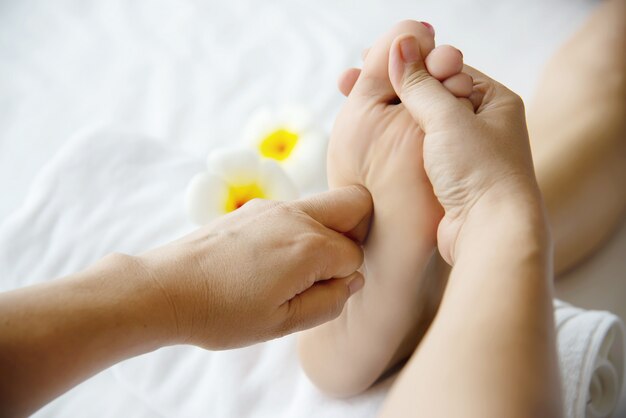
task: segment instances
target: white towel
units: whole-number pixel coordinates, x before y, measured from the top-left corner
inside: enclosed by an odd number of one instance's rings
[[[623,325],[619,318],[609,312],[599,311],[586,311],[556,300],[555,304],[555,316],[566,417],[571,418],[603,418],[612,416],[619,400],[622,388],[624,373],[624,336]]]
[[[39,174],[20,210],[0,225],[0,290],[26,285],[70,273],[113,251],[136,252],[177,237],[193,228],[184,216],[183,197],[186,181],[205,166],[202,158],[185,154],[154,141],[108,131],[73,139]],[[348,400],[335,400],[322,396],[307,380],[296,361],[294,336],[245,349],[214,353],[190,347],[168,348],[124,362],[108,373],[85,384],[42,410],[39,416],[115,416],[104,412],[124,410],[117,404],[125,390],[136,403],[145,407],[144,415],[185,416],[337,417],[344,416],[374,417],[391,382],[390,378],[359,397]],[[555,305],[559,347],[568,418],[607,416],[616,404],[623,377],[624,355],[623,333],[620,322],[611,313],[580,310],[557,301]],[[107,408],[98,407],[108,395]],[[131,416],[141,416],[135,408]]]

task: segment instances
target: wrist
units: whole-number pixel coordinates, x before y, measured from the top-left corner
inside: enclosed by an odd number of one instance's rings
[[[139,257],[116,253],[106,256],[84,271],[76,281],[74,286],[94,292],[105,313],[111,316],[108,320],[113,322],[127,334],[128,350],[132,350],[139,354],[176,343],[176,326],[171,311],[171,307],[161,289],[155,285],[154,279]]]
[[[495,189],[486,193],[475,203],[467,214],[459,231],[453,250],[455,260],[467,253],[495,248],[507,249],[520,255],[535,256],[541,256],[548,263],[551,255],[552,245],[544,207],[539,191],[530,187],[530,190],[519,190],[513,192],[500,193]]]

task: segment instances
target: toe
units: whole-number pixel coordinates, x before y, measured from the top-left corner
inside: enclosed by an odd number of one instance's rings
[[[378,40],[368,51],[365,58],[363,69],[354,87],[354,91],[360,95],[370,97],[382,102],[390,102],[396,99],[397,97],[389,79],[388,67],[389,51],[394,39],[401,35],[411,35],[417,38],[422,56],[426,56],[434,49],[434,37],[429,27],[418,21],[406,20],[395,25],[388,33]]]
[[[473,88],[473,80],[471,76],[465,73],[461,72],[450,77],[443,81],[443,85],[453,94],[457,97],[461,97],[468,98],[472,92]]]
[[[463,57],[461,52],[457,49],[448,45],[442,45],[432,50],[425,60],[426,66],[427,69],[432,76],[441,81],[449,78],[461,72],[463,68]]]
[[[456,121],[463,116],[460,112],[467,115],[468,111],[461,102],[468,99],[459,99],[443,86],[441,82],[429,74],[422,57],[417,39],[412,36],[401,36],[396,39],[390,51],[389,72],[394,87],[402,102],[403,108],[409,112],[420,128],[425,131],[445,129],[450,120]]]
[[[338,80],[338,87],[340,91],[344,96],[348,96],[352,90],[361,72],[361,70],[357,68],[349,68],[342,73]]]

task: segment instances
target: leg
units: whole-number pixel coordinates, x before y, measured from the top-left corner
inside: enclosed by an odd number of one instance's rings
[[[567,270],[593,252],[615,229],[623,217],[626,206],[626,2],[622,0],[608,0],[603,3],[578,33],[562,47],[550,62],[538,87],[535,99],[529,108],[528,123],[538,182],[545,198],[555,242],[555,268],[557,273]]]

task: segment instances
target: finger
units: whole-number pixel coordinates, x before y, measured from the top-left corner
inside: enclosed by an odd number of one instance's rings
[[[361,70],[357,68],[349,68],[342,73],[338,80],[338,87],[340,91],[343,95],[347,97],[350,93],[356,82],[360,74]]]
[[[477,114],[486,115],[495,114],[496,117],[501,117],[503,108],[509,105],[513,111],[519,107],[519,97],[513,92],[503,85],[477,70],[471,66],[465,65],[463,71],[473,78],[473,90],[468,98],[471,102]]]
[[[317,264],[315,280],[327,280],[333,278],[347,277],[362,266],[364,258],[363,248],[351,239],[339,233],[329,229],[323,229],[326,236],[325,245],[320,245],[314,249],[315,253],[310,258],[311,261]]]
[[[403,34],[408,34],[412,35],[418,39],[424,51],[429,52],[434,48],[434,37],[429,26],[423,23],[411,20],[404,20],[394,25],[391,30],[376,41],[369,51],[360,76],[354,88],[354,92],[358,96],[370,98],[383,103],[396,102],[397,96],[389,80],[388,67],[389,53],[389,49],[394,39]]]
[[[451,122],[458,123],[460,117],[468,116],[474,116],[473,112],[469,112],[467,108],[436,79],[427,71],[420,44],[416,38],[410,35],[402,35],[395,39],[392,45],[389,57],[389,74],[393,87],[408,111],[423,131],[428,134],[434,130],[446,129]]]
[[[364,187],[355,185],[339,188],[304,199],[299,200],[292,203],[295,207],[323,225],[335,231],[342,233],[347,233],[352,231],[358,226],[369,220],[372,212],[373,205],[371,195]]]
[[[478,90],[473,90],[469,97],[467,98],[470,103],[472,108],[475,113],[477,113],[483,102],[484,98],[484,93]]]
[[[282,305],[280,314],[285,318],[283,325],[282,334],[292,333],[317,326],[334,319],[340,315],[349,297],[361,289],[364,285],[364,279],[360,272],[355,272],[346,278],[330,280],[316,283],[307,290],[297,295]]]
[[[351,230],[344,233],[345,236],[354,241],[363,244],[367,237],[370,227],[371,219],[371,215],[363,218],[357,226]]]
[[[473,90],[473,81],[472,77],[465,73],[459,73],[451,77],[450,77],[443,81],[443,85],[453,94],[457,97],[461,97],[468,98],[471,94]]]

